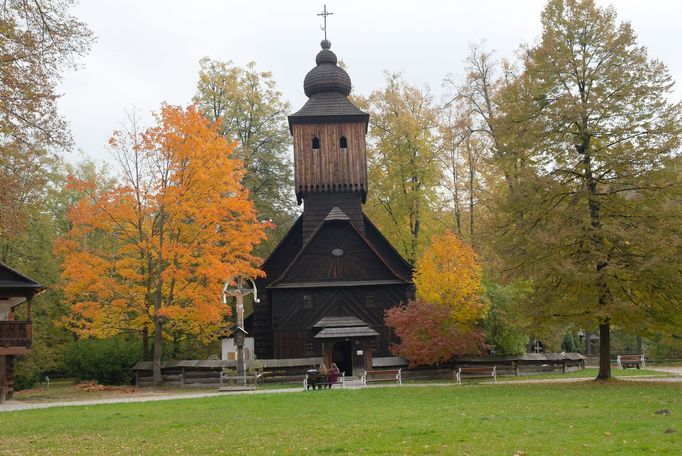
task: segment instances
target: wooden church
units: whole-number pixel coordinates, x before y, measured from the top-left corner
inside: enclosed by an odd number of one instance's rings
[[[351,91],[351,81],[347,73],[337,65],[337,57],[330,49],[331,43],[325,39],[316,58],[316,65],[305,77],[304,90],[308,100],[300,110],[288,117],[294,147],[295,189],[298,203],[303,205],[303,213],[263,265],[267,277],[256,282],[261,302],[254,305],[254,312],[247,322],[247,330],[254,336],[256,357],[263,359],[304,358],[321,357],[328,366],[334,361],[347,376],[371,368],[373,357],[390,357],[389,346],[394,340],[384,321],[384,311],[413,297],[412,268],[391,245],[362,211],[368,191],[366,146],[369,115],[359,109],[347,98]]]

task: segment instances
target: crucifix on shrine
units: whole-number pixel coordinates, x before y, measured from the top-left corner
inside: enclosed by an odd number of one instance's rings
[[[323,16],[324,24],[321,28],[324,32],[324,39],[327,40],[327,16],[333,15],[333,13],[327,11],[326,5],[325,3],[323,11],[324,12],[316,14],[319,16]]]
[[[244,304],[243,300],[245,295],[253,294],[255,303],[259,302],[257,295],[257,290],[253,280],[245,277],[237,276],[237,277],[228,279],[225,284],[223,291],[222,300],[224,304],[228,304],[227,297],[234,297],[236,301],[237,324],[233,332],[233,337],[235,345],[237,349],[237,375],[245,378],[244,351],[245,337],[247,334],[244,328]]]

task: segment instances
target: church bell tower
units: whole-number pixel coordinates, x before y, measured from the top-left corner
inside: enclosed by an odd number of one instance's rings
[[[306,74],[304,81],[304,92],[309,99],[301,109],[288,117],[290,131],[293,137],[295,177],[295,190],[298,202],[304,204],[303,221],[303,242],[308,239],[334,207],[338,207],[362,234],[365,229],[361,206],[365,202],[368,189],[367,174],[366,143],[369,115],[359,109],[347,98],[351,91],[351,80],[345,70],[338,66],[336,55],[330,49],[332,44],[326,39],[321,42],[322,49],[316,56],[316,66]]]

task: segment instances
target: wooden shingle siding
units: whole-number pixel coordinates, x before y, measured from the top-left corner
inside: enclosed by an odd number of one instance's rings
[[[364,197],[367,191],[367,170],[366,163],[365,122],[353,122],[294,124],[292,130],[295,154],[295,180],[296,192],[300,199],[309,193],[326,192],[359,192]],[[320,149],[311,148],[314,137],[320,138]],[[340,137],[345,137],[349,146],[343,150],[340,146]]]

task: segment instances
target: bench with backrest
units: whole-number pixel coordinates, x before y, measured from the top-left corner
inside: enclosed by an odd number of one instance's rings
[[[323,375],[316,372],[318,371],[310,371],[305,377],[303,381],[303,386],[304,390],[313,389],[321,389],[325,387],[331,388],[335,383],[343,387],[345,386],[345,372],[341,372],[336,382],[331,382],[329,379],[329,375]]]
[[[481,366],[479,367],[461,367],[457,369],[456,374],[456,379],[457,383],[462,383],[462,379],[467,378],[492,378],[494,383],[496,383],[496,366]]]
[[[402,386],[402,378],[401,369],[389,369],[385,370],[370,370],[366,371],[361,377],[361,382],[362,386],[366,386],[368,382],[380,382],[395,381],[398,385]]]
[[[617,363],[619,368],[625,369],[628,367],[635,367],[638,369],[645,367],[645,358],[643,354],[635,354],[631,355],[617,355]]]

